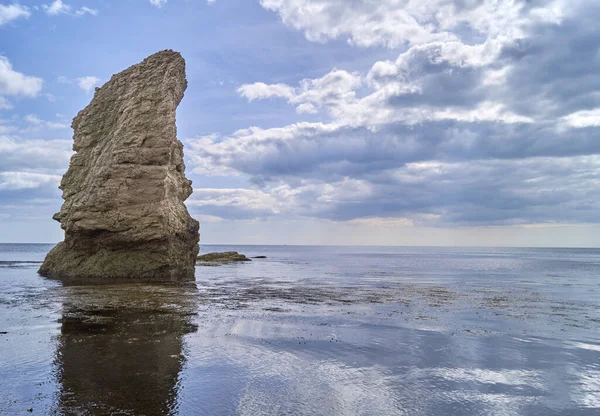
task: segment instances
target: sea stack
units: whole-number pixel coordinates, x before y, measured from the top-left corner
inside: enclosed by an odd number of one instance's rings
[[[176,137],[176,109],[183,97],[187,85],[184,60],[178,52],[164,50],[112,77],[106,84],[96,89],[92,102],[73,119],[74,138],[73,155],[68,169],[61,182],[64,202],[60,211],[52,217],[58,221],[65,232],[65,239],[50,251],[39,271],[40,275],[56,278],[121,278],[177,280],[194,278],[194,267],[199,248],[199,223],[189,215],[184,202],[192,193],[191,181],[186,178],[182,144]]]

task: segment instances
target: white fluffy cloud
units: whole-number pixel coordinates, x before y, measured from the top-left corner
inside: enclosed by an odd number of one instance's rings
[[[276,196],[256,189],[220,189],[204,188],[206,189],[195,188],[191,198],[185,203],[192,208],[199,207],[198,211],[204,214],[209,214],[213,210],[218,211],[223,217],[225,211],[229,211],[233,217],[247,218],[271,216],[281,213],[284,209],[285,201],[278,200]]]
[[[0,190],[18,190],[39,188],[43,186],[52,185],[58,186],[61,179],[61,175],[53,175],[25,172],[0,172]]]
[[[61,0],[54,0],[51,4],[42,6],[45,11],[48,15],[53,16],[64,14],[76,16],[82,16],[88,14],[95,16],[98,14],[98,10],[83,6],[78,9],[74,9],[69,5],[65,3]]]
[[[28,8],[17,3],[8,5],[0,4],[0,26],[1,26],[19,18],[28,18],[31,14]]]
[[[40,119],[34,114],[29,114],[24,117],[24,120],[29,123],[34,127],[44,127],[52,129],[65,129],[69,128],[69,125],[64,123],[48,121]],[[37,129],[33,128],[32,131]]]
[[[43,5],[43,7],[47,14],[52,15],[65,14],[70,12],[70,6],[64,3],[60,0],[54,0],[51,4],[47,5]]]
[[[72,140],[26,140],[15,137],[0,135],[0,172],[13,172],[18,171],[34,173],[57,174],[66,170],[72,151]]]
[[[100,82],[100,78],[93,76],[88,76],[71,79],[67,77],[63,76],[59,76],[57,79],[58,82],[62,84],[74,84],[84,91],[89,94]]]
[[[43,83],[42,79],[34,76],[28,76],[14,70],[8,58],[0,55],[0,95],[10,95],[32,97],[37,96],[41,91]]]
[[[76,79],[77,85],[84,91],[89,94],[93,89],[95,86],[99,84],[100,80],[100,79],[94,76],[88,76],[84,77],[81,77]]]
[[[534,121],[529,117],[516,114],[511,111],[492,95],[479,102],[474,102],[470,108],[459,102],[452,103],[438,99],[444,95],[455,95],[461,91],[444,91],[439,88],[441,82],[452,82],[460,77],[459,73],[446,72],[431,74],[422,73],[421,68],[410,68],[415,65],[414,61],[420,62],[424,59],[431,64],[431,60],[439,58],[438,64],[446,66],[446,62],[437,54],[440,50],[434,47],[424,55],[414,53],[414,48],[400,55],[396,62],[376,62],[368,74],[362,75],[335,69],[321,78],[303,80],[297,88],[284,84],[269,85],[261,82],[244,85],[238,89],[238,93],[250,101],[274,97],[286,99],[289,103],[297,106],[297,114],[314,113],[324,108],[337,124],[374,129],[393,122],[401,122],[412,125],[428,121],[451,120],[476,122],[481,121],[494,121],[506,123],[529,123]],[[357,91],[365,84],[372,88],[371,93],[359,98]],[[474,80],[469,87],[474,90],[482,86],[485,79]],[[395,106],[393,101],[411,100],[413,105]],[[434,75],[436,84],[430,85]]]
[[[62,84],[74,84],[76,85],[88,94],[98,85],[100,84],[100,78],[92,76],[82,77],[72,79],[61,75],[57,79],[58,82]]]
[[[452,0],[381,0],[377,1],[363,0],[352,1],[342,0],[259,0],[262,6],[279,14],[284,24],[303,32],[308,40],[322,42],[333,39],[346,38],[351,44],[361,47],[385,46],[391,48],[395,48],[406,45],[411,46],[436,42],[457,42],[461,37],[461,29],[466,26],[486,36],[488,40],[505,41],[524,37],[527,25],[538,21],[559,22],[563,16],[566,3],[562,1],[547,2],[539,7],[532,7],[526,2],[507,0],[460,1]]]
[[[332,113],[338,115],[343,112],[341,107],[357,102],[355,90],[361,85],[362,81],[360,76],[341,70],[335,69],[319,79],[304,79],[297,88],[284,84],[266,84],[262,82],[243,85],[238,89],[238,93],[250,101],[271,98],[282,98],[287,100],[290,104],[297,105],[297,114],[318,112],[318,108],[326,108]]]
[[[282,215],[289,216],[326,216],[331,207],[341,204],[351,204],[369,195],[372,191],[371,185],[365,181],[345,178],[339,181],[331,183],[304,181],[295,186],[287,184],[271,187],[267,190],[255,189],[216,189],[208,188],[195,190],[187,204],[194,211],[197,206],[199,212],[210,215],[214,214],[231,219],[244,219]]]
[[[583,110],[575,112],[563,117],[563,121],[570,127],[581,128],[593,126],[594,127],[600,126],[600,108],[596,109],[590,110]]]
[[[475,2],[452,0],[435,0],[427,2],[412,0],[351,1],[337,0],[261,0],[262,6],[279,14],[285,24],[304,33],[309,41],[323,41],[348,36],[351,44],[360,47],[385,47],[402,50],[395,60],[376,61],[367,74],[358,74],[336,69],[320,78],[302,81],[298,87],[260,82],[243,86],[237,91],[250,100],[279,97],[295,105],[298,114],[313,114],[324,107],[337,123],[376,129],[393,122],[416,124],[429,121],[452,120],[476,122],[483,121],[496,121],[504,123],[530,123],[535,121],[530,114],[521,114],[505,104],[506,92],[503,88],[511,71],[511,63],[500,56],[504,49],[526,39],[540,25],[559,26],[567,16],[568,4],[561,0],[552,0],[530,3],[507,0],[487,0]],[[365,94],[364,86],[371,90]]]
[[[152,5],[160,8],[161,7],[169,1],[167,0],[150,0],[150,2]]]
[[[296,112],[299,114],[312,114],[319,113],[317,109],[313,104],[309,103],[302,103],[296,107]]]
[[[88,14],[95,16],[99,13],[97,9],[92,9],[84,6],[79,9],[75,11],[75,14],[81,16]]]
[[[250,102],[258,99],[279,98],[283,98],[290,99],[294,97],[295,93],[293,88],[285,84],[274,84],[268,85],[262,82],[258,82],[253,84],[247,84],[242,86],[238,89],[238,93],[249,100]]]

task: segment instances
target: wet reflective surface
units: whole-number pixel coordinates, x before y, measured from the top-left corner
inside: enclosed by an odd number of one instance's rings
[[[600,415],[600,250],[580,249],[376,248],[298,247],[202,247],[203,252],[236,250],[249,256],[267,255],[250,263],[197,268],[195,283],[184,285],[62,283],[37,277],[36,269],[51,245],[0,245],[0,414],[118,415],[465,415]]]

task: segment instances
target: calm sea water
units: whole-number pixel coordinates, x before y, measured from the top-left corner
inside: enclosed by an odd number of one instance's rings
[[[237,250],[249,256],[268,256],[248,263],[196,268],[196,282],[178,286],[143,284],[66,285],[39,277],[36,272],[50,245],[0,245],[0,414],[137,415],[600,415],[600,249],[387,248],[260,246],[202,246],[202,252]]]

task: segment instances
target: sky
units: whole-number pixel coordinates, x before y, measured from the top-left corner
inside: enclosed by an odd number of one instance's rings
[[[72,155],[71,119],[92,100],[94,90],[116,73],[165,48],[181,52],[186,61],[188,88],[177,112],[178,137],[184,144],[187,177],[193,181],[194,192],[186,203],[191,214],[201,222],[201,244],[294,244],[524,246],[600,247],[600,3],[592,0],[75,0],[0,0],[0,242],[58,242],[64,237],[58,223],[50,219],[63,203],[58,185]]]

